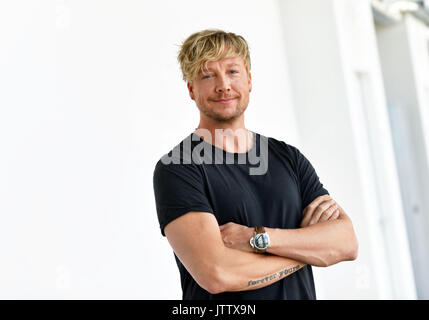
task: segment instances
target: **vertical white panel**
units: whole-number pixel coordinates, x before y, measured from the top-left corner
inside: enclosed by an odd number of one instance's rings
[[[429,213],[429,174],[427,140],[427,111],[424,101],[424,88],[429,82],[429,73],[425,72],[429,67],[428,56],[426,51],[427,27],[408,14],[403,21],[390,27],[377,27],[377,37],[389,111],[399,177],[401,182],[401,195],[412,258],[416,289],[418,298],[428,299],[429,295],[429,279],[426,272],[429,266],[429,261],[427,253],[429,249]]]

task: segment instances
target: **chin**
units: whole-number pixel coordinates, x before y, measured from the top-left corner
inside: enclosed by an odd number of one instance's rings
[[[233,120],[240,117],[243,114],[247,107],[246,107],[242,109],[239,105],[229,106],[215,106],[211,105],[207,107],[206,103],[203,105],[198,107],[200,111],[201,112],[207,117],[214,120],[222,122],[232,121]]]

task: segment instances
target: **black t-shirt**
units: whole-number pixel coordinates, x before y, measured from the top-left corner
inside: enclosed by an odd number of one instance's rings
[[[252,132],[254,145],[247,153],[229,153],[203,140],[199,135],[192,133],[156,163],[153,180],[157,213],[162,235],[165,236],[164,229],[169,222],[190,211],[202,211],[214,214],[220,225],[232,222],[252,227],[260,225],[272,228],[295,229],[299,228],[303,209],[317,197],[329,193],[323,186],[313,167],[305,156],[296,148],[281,141]],[[199,286],[174,253],[175,259],[180,272],[183,299],[244,299],[248,300],[265,299],[277,300],[284,299],[316,299],[313,276],[311,266],[307,265],[291,275],[263,288],[246,291],[211,294]],[[265,173],[261,164],[263,160],[255,164],[255,155],[266,161]],[[202,162],[203,156],[208,154],[211,149],[211,161]],[[250,174],[252,168],[259,168],[259,174]],[[239,158],[246,155],[245,161]]]

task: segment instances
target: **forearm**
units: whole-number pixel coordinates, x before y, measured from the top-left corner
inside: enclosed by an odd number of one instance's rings
[[[305,263],[292,259],[269,254],[261,254],[242,251],[225,247],[218,270],[218,276],[223,285],[224,291],[242,291],[258,289],[272,284],[292,274],[305,266]]]
[[[266,228],[270,238],[270,247],[268,250],[271,254],[298,260],[311,265],[325,267],[341,261],[350,260],[355,260],[357,253],[357,242],[350,219],[341,218],[336,220],[323,222],[302,228],[296,229],[286,229]]]

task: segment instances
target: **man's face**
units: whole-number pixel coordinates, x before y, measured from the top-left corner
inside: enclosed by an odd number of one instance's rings
[[[220,122],[227,122],[235,119],[241,116],[248,106],[249,100],[249,93],[252,87],[251,82],[251,73],[248,74],[242,57],[236,57],[234,58],[225,58],[218,61],[208,62],[207,66],[209,70],[205,72],[201,71],[192,82],[192,84],[188,83],[188,87],[190,96],[196,103],[201,113],[205,116],[213,120]]]

